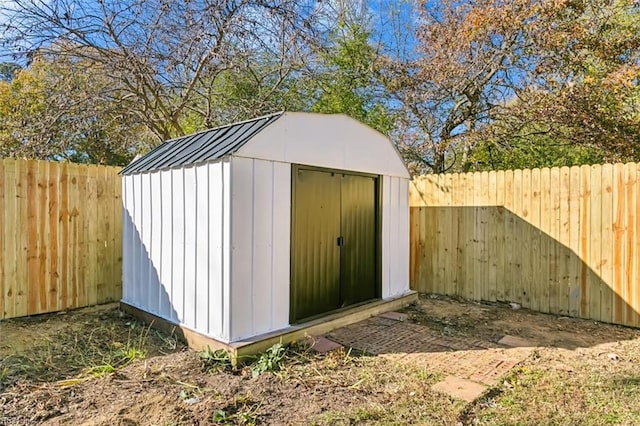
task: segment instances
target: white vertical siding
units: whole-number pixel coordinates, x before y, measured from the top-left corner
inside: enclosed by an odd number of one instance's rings
[[[159,272],[162,257],[161,232],[162,225],[161,218],[162,197],[159,172],[144,176],[148,179],[149,189],[148,193],[149,205],[147,219],[150,220],[148,253],[150,261],[148,265],[148,283],[149,287],[147,304],[150,308],[150,311],[156,315],[160,313],[160,292],[161,288]]]
[[[144,203],[142,181],[143,176],[133,176],[133,186],[134,208],[133,215],[135,227],[134,236],[135,249],[134,254],[134,264],[136,269],[134,273],[134,278],[146,286],[144,275],[148,269],[148,263],[146,253],[146,248],[143,241],[144,227],[142,224],[143,220],[143,211],[145,208]],[[138,285],[133,288],[133,294],[132,298],[135,304],[139,306],[144,306],[143,296],[147,289],[141,285]]]
[[[252,206],[253,210],[252,221],[253,246],[252,279],[253,283],[251,295],[253,318],[252,334],[258,334],[271,330],[273,302],[272,285],[272,276],[273,262],[272,255],[274,203],[273,196],[274,192],[273,171],[273,162],[263,161],[253,161],[253,199]]]
[[[222,161],[193,167],[127,176],[123,179],[125,227],[123,242],[123,301],[168,320],[221,340],[229,340],[228,316],[229,250],[229,162]]]
[[[209,305],[210,277],[211,262],[209,222],[211,213],[210,204],[211,191],[210,190],[209,167],[205,165],[195,168],[195,182],[196,184],[194,194],[196,205],[196,215],[194,223],[194,236],[196,240],[195,255],[195,290],[194,294],[195,300],[195,308],[194,329],[209,333],[209,321],[208,317],[210,313]]]
[[[289,302],[289,276],[290,238],[291,166],[285,163],[234,157],[232,161],[232,226],[231,231],[232,245],[231,318],[230,340],[237,340],[279,329],[288,326]]]
[[[222,333],[221,337],[227,341],[231,341],[231,333],[230,329],[231,319],[231,229],[232,225],[231,214],[232,207],[231,202],[231,164],[229,160],[222,163],[222,186],[220,206],[222,210],[222,221],[221,225],[222,231],[222,281],[219,285],[222,296],[222,309],[220,314],[222,323]]]
[[[123,301],[173,322],[226,342],[236,341],[289,326],[291,185],[291,165],[282,162],[233,157],[231,160],[171,170],[127,176],[123,180],[124,220]],[[383,175],[382,182],[382,295],[384,299],[406,293],[409,289],[409,238],[408,179]]]
[[[124,176],[122,183],[123,217],[123,251],[125,255],[123,257],[123,283],[133,283],[133,259],[130,257],[134,248],[133,236],[135,231],[135,225],[133,221],[133,211],[134,207],[133,194],[133,176]],[[122,300],[127,303],[133,304],[132,285],[123,285],[122,292]]]
[[[184,219],[184,254],[183,258],[184,276],[184,299],[183,318],[182,323],[193,329],[196,329],[195,318],[196,281],[197,255],[197,233],[196,222],[198,214],[197,191],[195,167],[188,167],[183,169]]]
[[[173,240],[174,226],[173,210],[174,198],[172,179],[173,181],[173,175],[172,171],[163,171],[158,173],[161,197],[160,219],[160,227],[157,231],[160,233],[161,255],[159,267],[159,277],[161,285],[160,292],[160,304],[158,316],[166,319],[175,321],[177,317],[171,302],[171,297],[173,290],[173,258],[175,249]]]
[[[409,204],[408,191],[409,183],[408,179],[387,176],[383,176],[382,215],[383,219],[382,228],[382,295],[383,299],[404,294],[409,291]]]
[[[273,197],[272,232],[273,238],[272,263],[271,289],[272,295],[272,309],[271,326],[274,330],[289,325],[290,291],[290,275],[291,211],[291,165],[286,163],[275,163],[273,165]]]
[[[172,291],[170,298],[172,309],[172,320],[177,323],[184,324],[184,277],[185,237],[185,221],[191,218],[185,218],[184,169],[171,170],[172,176],[172,182],[173,200],[172,209],[173,229],[172,240],[173,244],[172,271]]]

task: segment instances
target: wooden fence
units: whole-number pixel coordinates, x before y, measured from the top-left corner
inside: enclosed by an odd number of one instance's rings
[[[50,312],[118,300],[121,296],[121,210],[121,180],[117,174],[119,168],[38,161],[16,160],[0,160],[0,319]]]
[[[533,310],[640,327],[640,164],[622,164],[424,176],[414,180],[411,193],[411,279],[413,288],[419,291],[461,296],[476,300],[517,302]]]

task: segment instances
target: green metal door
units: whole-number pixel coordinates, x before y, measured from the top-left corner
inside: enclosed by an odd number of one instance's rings
[[[377,237],[378,219],[377,211],[378,187],[376,177],[294,166],[293,171],[292,214],[290,320],[293,323],[343,307],[373,299],[378,295]]]
[[[299,168],[294,168],[294,184],[292,216],[291,273],[291,285],[290,318],[292,322],[336,309],[340,306],[340,248],[337,243],[337,239],[340,235],[340,194],[341,176],[337,174]]]
[[[340,265],[341,273],[341,306],[347,306],[376,298],[376,179],[372,177],[345,174],[342,178],[341,193],[341,233],[343,240]]]

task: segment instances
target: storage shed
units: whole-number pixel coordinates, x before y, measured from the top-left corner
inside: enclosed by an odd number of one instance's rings
[[[254,341],[304,328],[305,324],[322,324],[322,318],[336,318],[377,305],[377,312],[397,308],[399,303],[384,305],[389,301],[410,302],[415,295],[409,289],[409,173],[394,146],[384,135],[346,116],[283,112],[198,133],[165,142],[123,169],[124,234],[123,239],[123,307],[225,344]]]

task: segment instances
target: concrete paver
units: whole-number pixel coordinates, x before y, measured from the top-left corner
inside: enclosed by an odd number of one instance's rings
[[[396,312],[388,312],[380,315],[379,316],[379,317],[400,321],[406,321],[408,317],[408,315],[404,313]]]
[[[498,343],[505,346],[516,347],[535,347],[537,343],[522,338],[517,336],[506,335],[498,341]]]
[[[479,397],[486,391],[487,387],[478,383],[453,376],[448,376],[442,381],[437,383],[432,387],[436,391],[450,395],[456,398],[462,399],[468,402],[472,402]]]
[[[453,336],[444,336],[440,332],[429,327],[404,321],[394,315],[381,315],[333,331],[326,336],[333,341],[364,352],[385,357],[396,362],[416,366],[447,375],[444,383],[436,385],[437,389],[442,389],[453,396],[467,400],[474,395],[480,396],[487,387],[497,384],[502,377],[519,363],[528,357],[535,348],[535,344],[515,336],[506,336],[497,343],[471,337]]]
[[[313,350],[320,353],[325,353],[333,351],[343,347],[342,345],[331,340],[323,336],[314,337],[314,343],[312,347]]]

